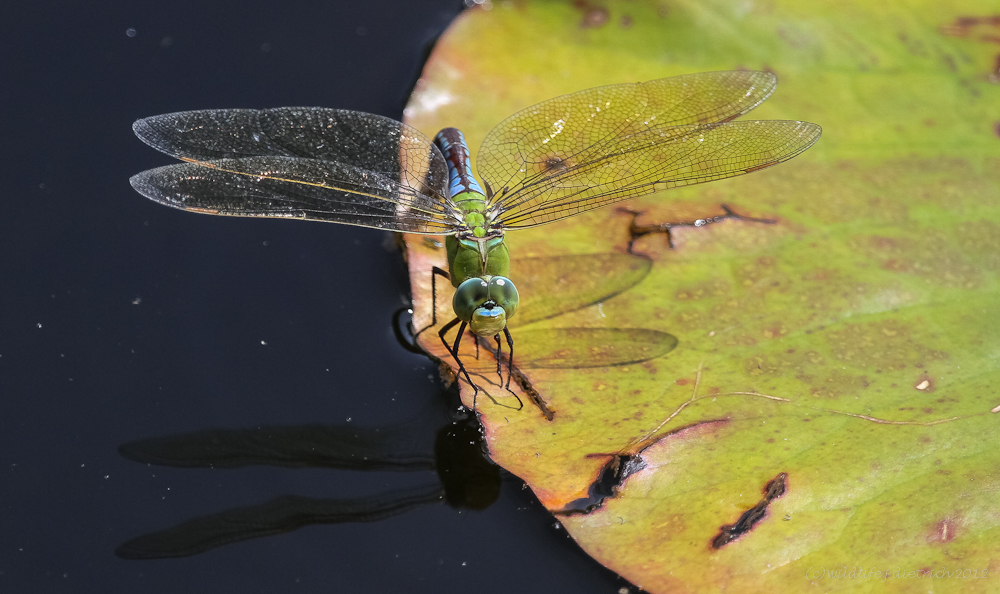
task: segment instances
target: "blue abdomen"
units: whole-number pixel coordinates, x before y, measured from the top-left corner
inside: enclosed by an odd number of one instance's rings
[[[445,128],[439,132],[435,138],[435,143],[441,151],[449,167],[449,193],[452,198],[466,192],[472,192],[482,195],[486,195],[472,174],[471,167],[470,153],[463,135],[457,128]]]

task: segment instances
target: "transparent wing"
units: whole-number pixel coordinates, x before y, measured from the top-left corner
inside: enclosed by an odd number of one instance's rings
[[[491,214],[511,229],[540,225],[616,202],[667,188],[741,175],[775,164],[799,154],[818,139],[821,129],[817,125],[801,122],[728,122],[756,107],[772,93],[777,82],[773,74],[747,71],[698,73],[641,83],[600,87],[548,100],[515,114],[493,129],[484,141],[478,156],[478,171],[494,193],[490,203]]]
[[[447,194],[447,167],[439,150],[420,131],[388,118],[359,112],[318,108],[282,108],[263,110],[230,109],[181,112],[140,119],[132,126],[138,137],[156,149],[191,163],[163,167],[141,173],[130,180],[137,191],[153,200],[173,207],[214,214],[311,219],[417,233],[451,233],[457,222]]]
[[[785,161],[804,151],[820,137],[821,127],[811,123],[794,121],[746,121],[712,125],[690,125],[640,133],[620,144],[615,152],[585,162],[563,161],[555,170],[538,171],[537,179],[523,184],[499,206],[497,218],[509,229],[525,228],[551,222],[609,204],[662,190],[732,177],[756,171]]]
[[[140,194],[167,206],[209,214],[258,217],[295,218],[341,223],[404,232],[432,234],[447,234],[456,232],[457,221],[446,202],[438,195],[430,197],[392,177],[336,162],[287,157],[249,157],[177,164],[145,171],[131,178],[130,183]]]

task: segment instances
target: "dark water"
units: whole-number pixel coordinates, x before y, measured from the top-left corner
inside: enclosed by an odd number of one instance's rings
[[[391,332],[391,314],[405,303],[408,288],[402,263],[381,232],[322,224],[199,216],[159,206],[135,194],[126,179],[141,170],[170,162],[135,139],[129,125],[138,117],[185,109],[309,105],[351,108],[398,118],[428,46],[461,9],[454,0],[278,3],[250,2],[11,3],[0,25],[0,144],[4,177],[0,238],[0,591],[5,592],[515,592],[614,592],[624,583],[582,554],[515,478],[505,473],[498,501],[484,512],[461,511],[436,503],[378,522],[311,526],[285,534],[245,541],[186,558],[146,561],[119,559],[113,550],[127,539],[209,514],[290,494],[316,498],[359,498],[436,483],[434,472],[369,472],[253,466],[230,470],[157,467],[126,460],[117,451],[124,442],[203,430],[315,425],[372,427],[406,423],[428,437],[449,419],[433,364],[400,348]]]

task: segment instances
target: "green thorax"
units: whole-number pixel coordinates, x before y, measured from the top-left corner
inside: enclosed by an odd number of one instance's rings
[[[449,234],[446,238],[449,271],[453,286],[458,287],[461,283],[470,278],[482,277],[487,275],[508,277],[510,269],[509,251],[502,235],[484,238],[468,237],[457,237]]]
[[[455,213],[460,219],[462,228],[456,235],[447,237],[446,241],[449,269],[453,285],[457,287],[467,279],[488,276],[509,276],[509,253],[504,243],[503,228],[488,218],[487,196],[472,173],[469,152],[464,137],[460,131],[454,128],[444,128],[435,138],[435,144],[440,150],[448,166],[449,172],[448,194],[451,202],[459,211]]]
[[[486,214],[486,197],[481,193],[474,190],[468,190],[452,196],[453,203],[460,209],[464,223],[468,230],[466,233],[471,235],[475,238],[481,239],[486,237],[489,233],[487,226]]]

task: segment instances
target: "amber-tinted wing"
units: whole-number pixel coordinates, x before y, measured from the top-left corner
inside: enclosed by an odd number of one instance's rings
[[[185,162],[139,173],[130,180],[134,188],[146,197],[169,206],[210,214],[309,219],[416,233],[454,233],[460,221],[447,195],[447,167],[439,150],[419,131],[394,120],[360,112],[319,108],[283,108],[263,110],[231,109],[182,112],[140,119],[132,127],[142,141]]]
[[[822,129],[815,124],[794,121],[730,122],[765,101],[777,83],[772,73],[746,71],[697,73],[642,83],[599,87],[551,99],[519,112],[495,127],[485,139],[477,157],[477,170],[493,191],[489,212],[508,229],[524,228],[551,222],[612,203],[669,188],[731,177],[759,170],[791,158],[805,150],[819,138]]]

